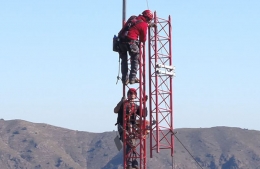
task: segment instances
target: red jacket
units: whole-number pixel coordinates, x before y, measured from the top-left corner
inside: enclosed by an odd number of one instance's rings
[[[145,18],[141,15],[140,15],[135,19],[139,20],[143,20],[143,22],[141,22],[135,25],[129,29],[127,37],[132,40],[137,40],[139,35],[139,39],[141,42],[145,42],[146,40],[147,33],[148,23],[147,23]]]

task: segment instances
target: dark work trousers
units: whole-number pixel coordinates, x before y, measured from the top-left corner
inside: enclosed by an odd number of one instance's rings
[[[121,60],[121,65],[122,81],[125,82],[128,78],[128,61],[127,63],[128,57],[127,52],[128,52],[131,58],[131,67],[129,77],[130,80],[135,79],[136,77],[137,72],[138,68],[139,50],[139,46],[138,41],[131,41],[129,42],[120,42],[119,47],[120,47],[120,51],[119,53]]]
[[[118,127],[118,132],[120,136],[120,140],[123,142],[124,141],[123,138],[123,126],[119,124],[117,125]],[[135,160],[131,161],[131,159],[128,159],[127,161],[127,165],[132,165],[133,166],[137,165],[138,167],[138,162]],[[129,153],[131,149],[131,144],[130,146],[127,142],[126,147],[126,153],[128,154]],[[131,139],[132,144],[135,145],[136,144],[136,140],[135,139]]]

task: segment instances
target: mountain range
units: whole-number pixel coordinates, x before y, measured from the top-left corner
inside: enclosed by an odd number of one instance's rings
[[[94,133],[82,131],[77,131],[54,126],[42,123],[36,123],[20,120],[7,120],[0,119],[0,169],[122,169],[123,156],[122,151],[118,151],[114,143],[114,139],[117,135],[117,131],[113,131],[100,133]],[[174,145],[174,157],[171,156],[169,150],[154,154],[153,158],[150,158],[149,143],[147,146],[147,168],[150,169],[234,169],[260,169],[260,131],[229,127],[218,127],[208,128],[188,128],[174,129],[177,132]]]

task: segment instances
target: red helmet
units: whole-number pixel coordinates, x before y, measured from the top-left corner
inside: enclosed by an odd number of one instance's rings
[[[137,93],[137,92],[135,88],[129,88],[128,92],[127,93],[127,94],[132,93],[138,94]]]
[[[150,20],[154,19],[153,18],[153,12],[149,10],[146,10],[142,12],[142,15]]]

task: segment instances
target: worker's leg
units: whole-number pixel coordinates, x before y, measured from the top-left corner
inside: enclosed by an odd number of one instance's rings
[[[132,154],[131,149],[131,144],[130,146],[128,142],[126,145],[126,153],[129,155],[126,155],[130,158],[127,159],[127,166],[128,168],[126,169],[130,168],[128,169],[132,169],[132,162],[130,156],[131,152]]]
[[[123,127],[119,124],[116,126],[118,127],[118,131],[120,138],[119,138],[122,142],[123,140]]]
[[[139,50],[138,43],[134,42],[133,44],[132,42],[129,46],[130,50],[129,48],[129,54],[131,57],[131,68],[129,78],[129,80],[131,84],[136,83],[138,83],[138,79],[136,77],[138,69],[139,62],[138,58],[139,60]]]
[[[133,160],[132,163],[132,168],[135,169],[139,169],[139,165],[137,160]]]
[[[127,80],[128,82],[128,64],[127,60],[128,62],[127,51],[127,43],[120,43],[119,46],[120,46],[120,50],[119,54],[121,59],[121,69],[122,77],[122,81],[124,84]]]

